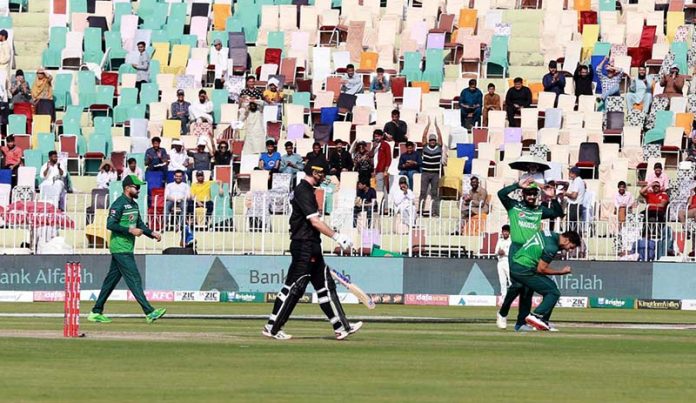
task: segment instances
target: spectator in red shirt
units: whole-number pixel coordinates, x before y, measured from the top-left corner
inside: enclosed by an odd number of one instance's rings
[[[4,159],[3,168],[12,170],[12,186],[16,185],[18,167],[21,165],[22,155],[23,157],[23,151],[20,147],[15,145],[15,139],[13,135],[9,135],[6,139],[6,144],[7,145],[0,147],[0,152],[2,152]]]
[[[669,197],[667,193],[662,190],[660,182],[655,181],[648,185],[647,185],[640,190],[640,194],[644,197],[648,206],[645,211],[646,217],[646,221],[651,222],[664,222],[667,206],[669,202]]]
[[[370,155],[373,158],[375,169],[372,176],[375,177],[377,186],[376,187],[376,191],[387,191],[388,185],[384,182],[388,181],[388,172],[392,159],[392,154],[390,145],[384,139],[384,134],[382,130],[376,129],[373,133],[373,143]]]

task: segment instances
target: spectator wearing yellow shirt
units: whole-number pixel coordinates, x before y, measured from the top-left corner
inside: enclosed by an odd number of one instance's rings
[[[195,202],[188,205],[193,209],[194,204],[196,208],[206,207],[206,215],[211,215],[213,211],[213,202],[210,196],[210,192],[212,181],[206,181],[204,172],[199,170],[195,173],[196,181],[191,186],[190,192]]]

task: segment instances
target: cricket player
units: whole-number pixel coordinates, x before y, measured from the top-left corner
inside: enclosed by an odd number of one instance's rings
[[[510,236],[510,226],[506,224],[501,228],[501,237],[499,237],[495,248],[498,261],[497,266],[500,285],[501,295],[504,300],[507,292],[507,288],[511,285],[510,279],[509,262],[509,251],[511,243]]]
[[[146,323],[151,323],[162,317],[167,312],[165,308],[154,309],[147,300],[142,287],[142,280],[137,268],[133,252],[134,248],[135,238],[144,235],[160,241],[161,235],[147,227],[141,219],[136,201],[142,184],[146,184],[134,175],[128,175],[122,182],[123,194],[115,200],[111,206],[107,222],[107,228],[112,232],[109,246],[112,257],[110,269],[105,278],[98,298],[91,312],[88,316],[89,321],[109,324],[112,320],[103,314],[104,305],[119,281],[123,276],[128,287],[146,315]]]
[[[543,296],[542,302],[533,312],[528,314],[525,318],[526,323],[538,330],[545,331],[551,330],[548,320],[560,296],[560,292],[554,281],[547,275],[565,275],[571,273],[571,268],[567,265],[559,271],[552,269],[549,265],[559,250],[569,251],[579,246],[581,241],[578,233],[574,231],[567,231],[561,234],[544,231],[540,231],[530,237],[527,241],[514,255],[510,266],[511,277],[514,281]]]
[[[539,188],[532,176],[520,182],[513,184],[502,189],[498,192],[498,197],[507,211],[511,230],[511,245],[508,255],[510,260],[521,246],[530,238],[541,229],[541,220],[546,219],[552,219],[563,216],[563,211],[561,206],[555,198],[555,187],[547,186],[544,190],[545,194],[552,199],[549,207],[536,204]],[[511,284],[501,305],[496,321],[498,328],[505,329],[507,325],[507,316],[514,299],[519,296],[519,311],[515,327],[515,331],[524,330],[525,319],[531,310],[531,306],[533,293],[522,285],[511,279]],[[524,201],[520,202],[511,198],[508,194],[521,188]]]
[[[303,295],[309,282],[311,282],[317,294],[320,307],[332,325],[337,339],[342,340],[362,328],[362,321],[351,325],[346,317],[336,291],[336,286],[323,259],[320,234],[330,237],[344,250],[350,250],[352,243],[349,238],[333,230],[319,218],[319,208],[315,195],[314,187],[322,183],[328,171],[328,167],[325,161],[315,161],[305,167],[306,176],[295,188],[290,200],[292,211],[289,222],[291,237],[290,251],[292,259],[284,285],[278,294],[271,314],[267,323],[262,330],[262,335],[279,340],[289,340],[292,336],[282,331],[295,306]]]

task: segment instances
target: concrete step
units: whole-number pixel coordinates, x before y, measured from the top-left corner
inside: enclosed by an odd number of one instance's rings
[[[18,54],[15,58],[16,62],[16,68],[30,71],[35,70],[41,66],[42,61],[42,57],[40,53],[34,54],[22,55]]]
[[[14,47],[17,54],[25,55],[35,53],[41,53],[47,47],[46,43],[35,41],[14,41]]]
[[[544,57],[541,53],[518,52],[510,52],[509,57],[509,61],[510,65],[515,66],[521,65],[524,66],[539,66],[544,65]]]
[[[519,23],[513,23],[511,27],[511,36],[513,39],[526,38],[540,38],[540,27],[539,23],[531,22],[521,22]]]
[[[538,53],[540,50],[540,46],[539,39],[535,37],[531,38],[520,37],[516,37],[512,36],[509,42],[509,48],[508,46],[510,52],[523,52]]]
[[[42,27],[44,28],[48,26],[49,16],[48,12],[30,12],[28,13],[16,13],[12,14],[13,26],[14,28],[23,27]]]
[[[50,12],[50,4],[51,0],[30,0],[29,3],[29,12],[32,13],[46,13]],[[13,14],[13,18],[15,17],[14,16],[18,14]]]
[[[541,81],[542,77],[547,72],[547,68],[543,65],[539,66],[513,66],[515,65],[509,67],[509,77],[512,78],[517,77],[521,77],[529,81]]]
[[[503,13],[503,21],[513,24],[516,22],[541,22],[544,17],[544,10],[505,10]]]
[[[48,25],[48,21],[42,26],[19,26],[18,24],[14,24],[14,29],[13,27],[15,42],[23,41],[42,42],[40,41],[47,42],[49,30]]]

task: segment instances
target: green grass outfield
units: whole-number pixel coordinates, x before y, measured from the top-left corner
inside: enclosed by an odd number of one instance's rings
[[[471,323],[390,323],[366,322],[364,329],[342,343],[334,340],[327,322],[290,321],[285,329],[296,338],[284,343],[260,337],[263,320],[166,319],[148,326],[143,319],[119,318],[107,325],[82,322],[87,338],[63,340],[61,318],[0,317],[0,402],[31,401],[118,401],[235,401],[393,401],[448,402],[471,401],[696,401],[696,330],[615,328],[614,322],[696,324],[696,312],[625,310],[557,309],[553,318],[562,332],[517,334],[510,330],[500,332],[493,323],[495,308],[380,306],[373,312],[356,305],[346,306],[349,316],[366,315],[436,317],[465,319]],[[170,314],[268,314],[271,304],[167,303]],[[62,303],[0,304],[0,313],[62,313]],[[139,313],[136,303],[115,302],[107,304],[107,313]],[[294,315],[320,315],[318,305],[299,305]]]

